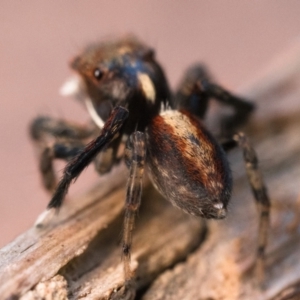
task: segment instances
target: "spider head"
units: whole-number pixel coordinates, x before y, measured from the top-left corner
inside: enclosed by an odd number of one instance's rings
[[[90,113],[95,121],[98,115],[101,119],[106,121],[113,107],[120,105],[129,109],[134,119],[131,123],[140,122],[137,115],[152,115],[157,113],[161,107],[161,103],[170,98],[169,88],[162,70],[155,60],[153,50],[143,44],[133,37],[125,37],[125,38],[98,44],[93,44],[88,47],[79,55],[72,60],[71,67],[75,72],[77,76],[76,81],[67,84],[67,87],[62,89],[63,94],[74,95],[82,101],[89,101]]]
[[[111,107],[118,105],[127,106],[129,100],[135,95],[141,93],[151,101],[155,101],[155,88],[152,78],[154,75],[151,66],[151,62],[153,59],[153,52],[135,39],[133,38],[126,38],[126,39],[91,45],[82,52],[79,56],[75,57],[71,63],[72,69],[78,74],[82,81],[85,92],[98,110],[104,103],[109,102]]]

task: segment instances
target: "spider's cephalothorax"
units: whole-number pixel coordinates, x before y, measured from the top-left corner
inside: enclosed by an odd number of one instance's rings
[[[153,50],[131,37],[125,39],[98,44],[91,45],[80,55],[73,60],[71,66],[80,76],[83,82],[84,89],[92,103],[95,110],[103,121],[107,120],[113,107],[121,106],[129,110],[130,113],[124,129],[128,134],[135,130],[144,130],[151,118],[159,112],[162,103],[165,105],[167,101],[171,100],[169,88],[163,71],[154,58],[154,54]]]
[[[225,151],[239,145],[243,150],[247,173],[259,211],[260,218],[257,263],[258,276],[262,277],[264,268],[263,260],[266,243],[270,204],[258,165],[256,154],[243,133],[235,133],[237,127],[245,122],[254,108],[253,104],[233,95],[211,81],[201,64],[188,69],[175,94],[171,93],[163,71],[155,59],[153,50],[130,36],[120,40],[91,45],[71,62],[71,66],[77,75],[77,79],[68,82],[62,90],[64,94],[72,94],[81,101],[85,103],[94,125],[81,126],[70,122],[44,117],[37,118],[31,125],[31,135],[41,148],[40,167],[45,187],[55,192],[48,206],[48,210],[59,209],[71,183],[93,160],[99,173],[106,173],[123,157],[118,154],[122,143],[126,145],[123,156],[130,171],[126,193],[123,243],[122,247],[124,262],[125,288],[134,294],[132,282],[134,278],[130,268],[130,259],[132,232],[135,216],[141,202],[143,172],[145,167],[154,185],[163,196],[177,207],[190,214],[207,218],[221,219],[225,217],[232,187],[232,177]],[[211,98],[232,107],[234,112],[231,117],[221,120],[223,135],[217,140],[205,127],[202,121]],[[57,185],[52,163],[57,158],[68,160],[62,179]],[[48,143],[49,135],[53,139],[52,144]]]

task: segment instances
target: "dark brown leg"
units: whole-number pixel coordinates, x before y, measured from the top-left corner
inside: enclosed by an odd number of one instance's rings
[[[263,177],[259,169],[257,156],[254,150],[248,140],[246,136],[242,133],[238,133],[232,138],[236,141],[243,151],[244,160],[248,177],[252,190],[254,196],[256,201],[259,215],[259,223],[258,246],[257,251],[256,272],[257,278],[262,285],[264,281],[265,271],[265,249],[267,245],[267,240],[270,223],[270,208],[271,204],[263,178]]]
[[[247,122],[249,117],[255,108],[254,103],[249,102],[246,100],[236,96],[226,90],[220,86],[209,81],[209,80],[204,79],[199,82],[199,88],[210,97],[214,98],[225,105],[230,106],[234,109],[234,114],[224,118],[221,123],[223,136],[231,136],[234,131],[240,126]]]
[[[64,170],[63,176],[59,183],[57,188],[49,204],[48,205],[48,209],[54,208],[58,210],[61,205],[72,181],[76,179],[81,173],[94,159],[100,151],[104,149],[106,145],[110,143],[120,131],[128,117],[128,110],[122,107],[117,107],[112,111],[110,116],[106,122],[99,136],[84,147],[67,165]]]
[[[203,65],[196,65],[191,67],[186,71],[184,76],[178,87],[177,91],[175,94],[175,107],[178,109],[185,109],[189,111],[200,118],[203,118],[206,112],[208,104],[209,99],[209,95],[208,95],[201,90],[199,85],[202,80],[210,78],[207,71]]]
[[[68,139],[79,140],[85,139],[91,136],[95,131],[95,126],[80,125],[72,122],[65,121],[60,119],[56,119],[48,117],[38,117],[31,123],[30,128],[30,135],[33,140],[38,142],[45,141],[47,137]]]
[[[234,113],[228,117],[224,118],[221,123],[222,127],[222,134],[228,138],[230,138],[237,127],[245,123],[251,113],[254,109],[255,105],[242,98],[236,96],[226,90],[220,86],[212,82],[205,67],[201,65],[195,65],[187,70],[183,80],[180,84],[177,92],[175,95],[175,106],[180,109],[182,108],[187,110],[201,118],[204,118],[208,105],[208,101],[213,98],[222,103],[233,108],[234,109]]]
[[[94,161],[96,170],[99,174],[104,174],[110,171],[114,165],[118,163],[121,159],[123,156],[118,157],[118,152],[121,142],[122,138],[122,134],[118,134],[120,135],[114,139],[105,149],[98,154]]]
[[[130,170],[130,175],[127,184],[127,189],[125,206],[124,227],[122,249],[124,269],[125,285],[125,290],[134,296],[135,292],[133,281],[134,274],[133,273],[130,266],[130,258],[132,242],[132,233],[134,226],[135,217],[140,205],[142,192],[142,185],[146,152],[144,134],[140,132],[134,132],[129,138],[127,145],[125,160]]]
[[[32,123],[30,127],[30,133],[31,137],[36,143],[39,153],[39,169],[41,174],[44,187],[49,191],[53,192],[57,184],[55,174],[53,167],[53,162],[56,158],[67,160],[75,156],[84,145],[82,141],[87,138],[91,137],[96,131],[94,126],[80,125],[62,120],[45,117],[37,117]]]
[[[54,169],[53,164],[54,159],[60,159],[69,160],[76,155],[82,150],[84,145],[78,141],[78,142],[61,141],[61,143],[56,143],[51,146],[45,147],[40,156],[39,167],[43,182],[44,187],[51,192],[55,192],[54,191],[57,185],[57,182]]]
[[[57,184],[57,182],[53,166],[53,161],[54,157],[53,148],[51,147],[45,147],[41,154],[39,158],[39,170],[42,176],[42,182],[45,189],[51,192],[53,192]]]

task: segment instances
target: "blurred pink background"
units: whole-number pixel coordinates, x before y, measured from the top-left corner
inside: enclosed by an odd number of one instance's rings
[[[132,32],[156,49],[158,58],[165,68],[171,84],[175,86],[185,68],[193,62],[205,61],[216,79],[225,86],[233,90],[254,76],[277,54],[281,52],[300,35],[300,2],[296,0],[284,1],[242,1],[238,0],[222,1],[141,1],[134,0],[118,1],[76,1],[72,0],[58,1],[30,1],[2,1],[0,12],[0,95],[1,102],[0,119],[1,140],[0,155],[0,246],[3,246],[32,225],[38,215],[46,206],[50,196],[41,187],[34,150],[28,136],[28,124],[35,116],[47,114],[82,121],[88,118],[84,110],[71,99],[58,96],[58,89],[70,73],[67,62],[87,43],[108,36]],[[81,193],[96,180],[97,176],[91,166],[72,188],[71,193]]]

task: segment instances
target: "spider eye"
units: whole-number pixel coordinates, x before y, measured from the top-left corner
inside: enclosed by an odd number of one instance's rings
[[[95,78],[98,80],[101,80],[104,74],[103,71],[102,71],[98,68],[97,67],[94,71],[94,73],[93,73]]]

